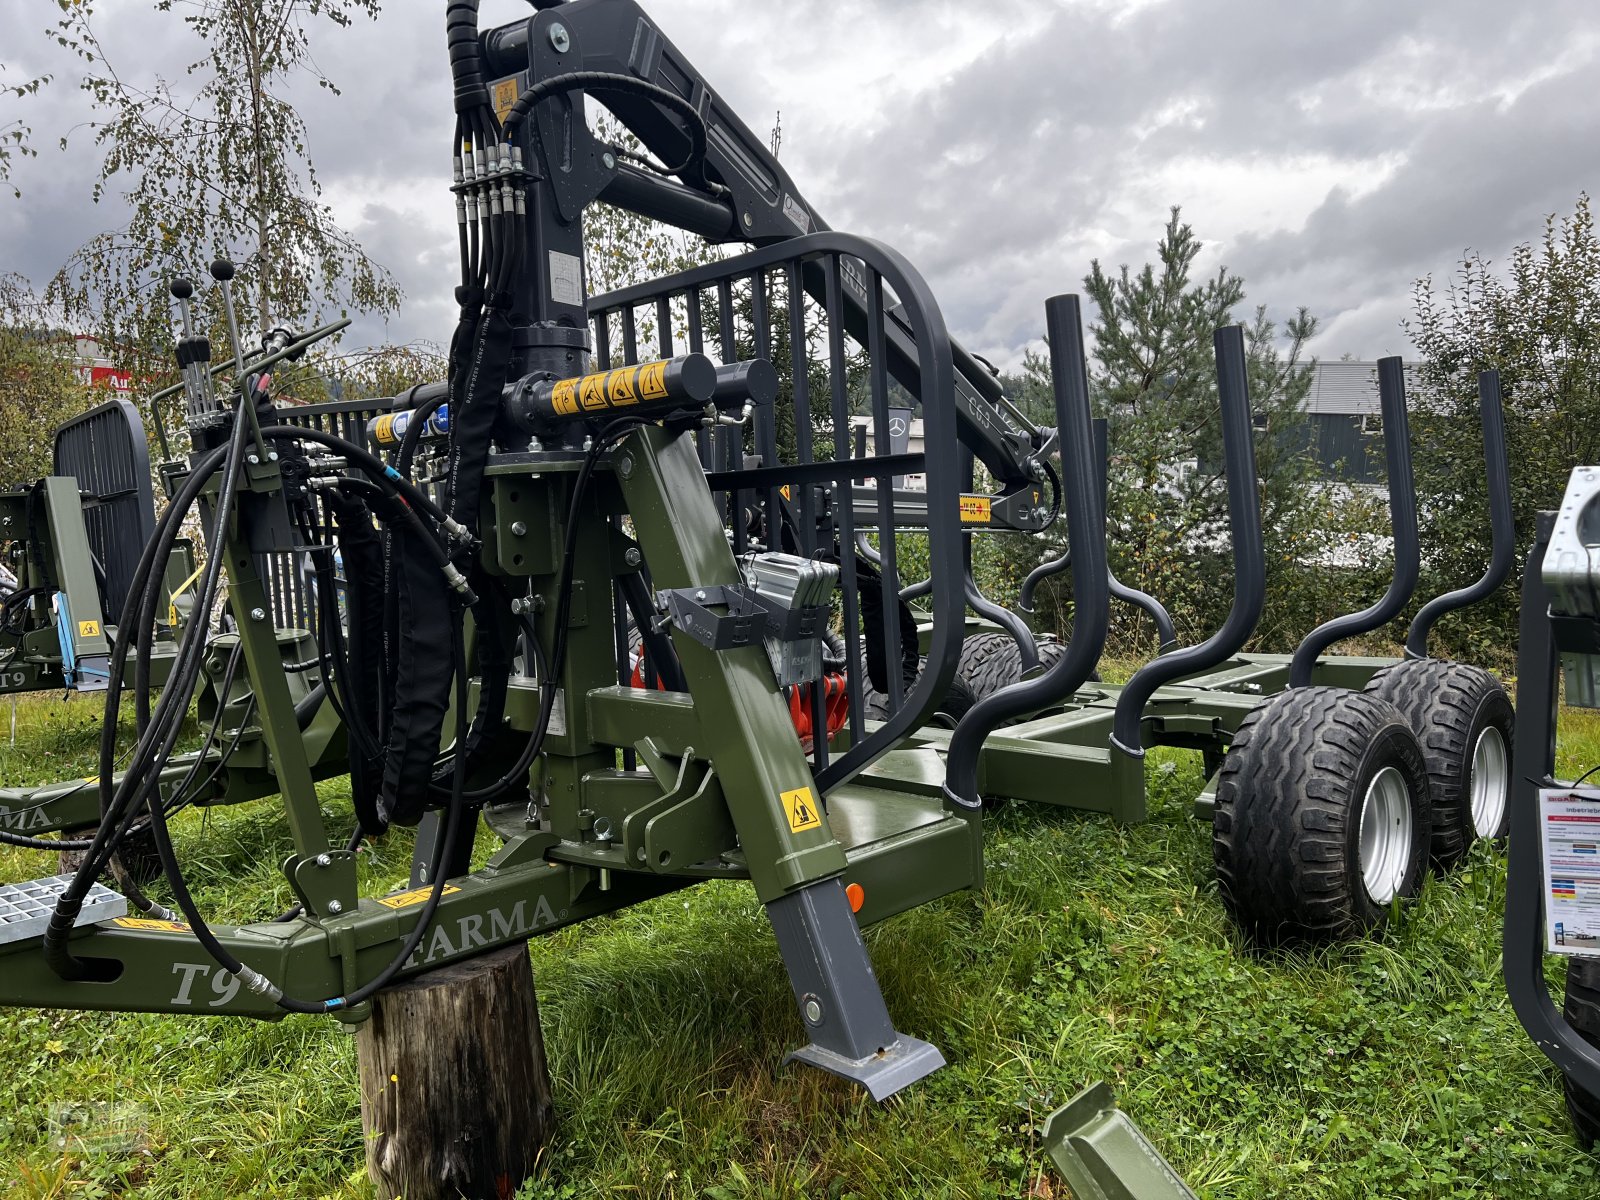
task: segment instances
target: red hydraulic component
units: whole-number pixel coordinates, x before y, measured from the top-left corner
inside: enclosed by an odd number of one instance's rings
[[[843,729],[848,719],[848,697],[845,676],[840,672],[824,674],[822,680],[826,734],[829,739]],[[813,749],[813,713],[809,688],[789,686],[784,689],[793,723],[805,752],[809,755]],[[643,651],[636,649],[633,657],[630,687],[646,689]],[[656,690],[663,690],[659,676],[656,681]]]

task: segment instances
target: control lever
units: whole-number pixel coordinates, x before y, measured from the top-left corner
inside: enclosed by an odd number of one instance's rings
[[[173,280],[169,287],[170,294],[178,301],[183,332],[176,355],[183,381],[182,385],[186,398],[186,420],[191,432],[216,426],[224,422],[224,417],[212,387],[211,348],[209,338],[195,335],[192,306],[194,283],[185,276]]]

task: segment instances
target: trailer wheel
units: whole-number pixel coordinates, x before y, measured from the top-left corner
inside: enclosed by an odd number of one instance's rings
[[[960,675],[952,679],[950,687],[926,723],[930,728],[954,729],[961,719],[978,703],[980,698]],[[887,695],[871,688],[869,683],[863,698],[866,714],[870,719],[882,721],[887,720],[890,714]]]
[[[1021,681],[1021,654],[1014,639],[1008,633],[981,633],[964,641],[958,676],[967,682],[979,700]],[[1067,652],[1067,646],[1052,638],[1038,640],[1037,650],[1041,665],[1046,671]],[[1092,672],[1089,681],[1100,682],[1099,672]]]
[[[1567,961],[1566,989],[1563,1013],[1566,1022],[1592,1045],[1600,1046],[1600,959],[1573,957]],[[1600,1137],[1600,1098],[1573,1082],[1570,1076],[1563,1075],[1563,1085],[1567,1109],[1577,1136],[1586,1149],[1591,1149]]]
[[[1013,638],[1008,633],[986,632],[964,639],[957,675],[979,700],[1020,680],[1020,656]]]
[[[1269,944],[1291,939],[1339,940],[1380,928],[1393,901],[1414,896],[1425,872],[1431,829],[1428,777],[1421,747],[1401,712],[1377,696],[1327,687],[1308,687],[1287,691],[1257,707],[1242,723],[1222,766],[1213,815],[1213,848],[1222,899],[1237,923],[1256,940]]]
[[[1504,839],[1509,822],[1510,755],[1514,710],[1502,684],[1490,672],[1460,663],[1434,660],[1412,660],[1379,670],[1365,690],[1389,701],[1407,718],[1420,742],[1428,770],[1434,818],[1431,857],[1437,869],[1446,871],[1459,863],[1478,838]]]

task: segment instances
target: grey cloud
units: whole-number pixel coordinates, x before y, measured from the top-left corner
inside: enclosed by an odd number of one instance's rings
[[[1566,210],[1592,176],[1591,59],[1501,105],[1493,91],[1562,60],[1594,27],[1586,0],[1509,7],[1491,0],[1361,1],[1310,8],[1250,0],[1169,0],[1127,12],[1117,4],[999,0],[984,7],[918,0],[797,1],[780,6],[721,0],[658,0],[646,9],[754,129],[784,110],[784,161],[808,197],[834,226],[881,237],[908,253],[935,286],[953,329],[979,351],[1012,362],[1039,333],[1043,298],[1078,286],[1091,260],[1143,262],[1171,203],[1187,203],[1212,267],[1224,261],[1245,275],[1251,298],[1281,314],[1304,302],[1325,319],[1324,352],[1396,349],[1414,278],[1447,269],[1468,244],[1494,255],[1537,232],[1544,213]],[[318,61],[344,92],[301,91],[312,153],[330,193],[358,198],[352,230],[406,287],[407,303],[392,322],[360,321],[350,337],[444,338],[450,325],[453,266],[444,165],[452,121],[437,13],[392,0],[380,20],[318,38]],[[113,211],[84,205],[95,156],[76,153],[27,166],[21,207],[0,199],[0,261],[46,277],[84,236],[115,223]],[[1257,217],[1256,181],[1283,184],[1312,161],[1331,165],[1327,192],[1265,228]],[[1223,182],[1202,205],[1197,181],[1150,182],[1180,160]],[[6,28],[31,31],[42,9],[30,0],[0,0]],[[141,3],[121,4],[118,19],[129,37],[157,28]],[[528,11],[518,0],[485,0],[484,24],[516,19]],[[1369,163],[1389,157],[1399,164],[1381,185],[1361,193]],[[181,65],[181,45],[168,35],[152,52]],[[81,102],[61,102],[60,121],[81,119]],[[1181,108],[1190,116],[1161,127],[1156,118]],[[988,49],[964,56],[964,39]]]

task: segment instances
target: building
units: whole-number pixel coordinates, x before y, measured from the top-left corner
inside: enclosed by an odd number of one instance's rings
[[[1380,484],[1384,468],[1381,410],[1375,361],[1349,360],[1317,363],[1312,369],[1312,384],[1304,406],[1310,422],[1309,438],[1322,475],[1348,483]],[[1406,364],[1405,370],[1408,393],[1415,395],[1417,364]]]

